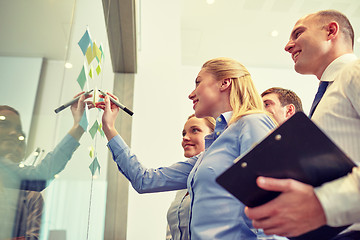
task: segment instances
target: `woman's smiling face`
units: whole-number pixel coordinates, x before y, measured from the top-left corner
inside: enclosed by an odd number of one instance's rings
[[[214,76],[206,71],[206,68],[203,68],[199,73],[195,81],[196,85],[195,89],[192,92],[189,96],[189,99],[193,101],[193,109],[195,110],[195,114],[198,118],[210,116],[210,117],[214,117],[214,112],[216,108],[220,101],[220,88],[221,82],[217,81]]]
[[[205,142],[204,137],[212,132],[211,131],[211,130],[206,123],[206,120],[201,118],[193,117],[192,117],[185,123],[184,128],[182,132],[183,138],[182,142],[182,146],[184,150],[184,156],[188,158],[189,158],[198,154],[205,150]]]

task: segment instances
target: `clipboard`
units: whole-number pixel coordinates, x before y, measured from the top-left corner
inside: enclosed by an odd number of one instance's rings
[[[216,178],[216,182],[232,194],[248,207],[255,207],[261,205],[277,197],[281,193],[268,191],[259,188],[256,183],[257,176],[263,176],[283,179],[291,178],[316,187],[333,180],[344,176],[351,172],[352,168],[356,166],[352,160],[338,147],[302,112],[297,112],[290,118],[244,155],[234,160],[235,164],[228,169]],[[303,235],[291,239],[297,240],[304,239],[308,240],[315,239],[328,239],[336,235],[347,227],[334,228],[327,226],[323,227]]]

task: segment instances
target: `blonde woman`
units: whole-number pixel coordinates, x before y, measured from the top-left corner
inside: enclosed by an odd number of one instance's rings
[[[215,182],[216,177],[232,165],[235,158],[247,151],[256,143],[263,139],[276,125],[264,111],[262,100],[255,88],[249,73],[245,67],[237,61],[229,58],[217,58],[208,61],[203,65],[195,81],[195,90],[188,96],[192,100],[196,118],[213,117],[216,121],[215,132],[205,137],[205,151],[201,154],[191,158],[184,162],[179,162],[169,167],[154,169],[145,169],[137,160],[128,147],[118,134],[114,124],[119,110],[106,96],[104,102],[96,105],[104,110],[103,119],[103,129],[109,141],[108,146],[119,169],[131,182],[134,188],[140,193],[173,190],[187,188],[191,198],[190,226],[189,231],[191,240],[204,239],[240,239],[253,240],[264,236],[263,232],[255,230],[250,221],[244,214],[244,205]]]

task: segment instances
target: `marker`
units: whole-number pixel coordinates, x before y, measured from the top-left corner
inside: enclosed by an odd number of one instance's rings
[[[110,101],[123,110],[131,116],[133,115],[133,112],[125,106],[119,102],[117,101],[112,97],[99,89],[98,90],[102,95],[107,96],[109,97]]]
[[[70,106],[76,102],[77,102],[79,98],[83,95],[85,95],[86,98],[93,90],[93,89],[89,91],[82,94],[77,97],[66,103],[54,110],[56,114],[57,113],[58,113],[66,108]]]

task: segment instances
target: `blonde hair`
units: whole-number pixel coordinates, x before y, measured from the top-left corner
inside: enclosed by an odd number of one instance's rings
[[[208,117],[198,118],[200,119],[204,119],[207,126],[211,131],[212,132],[214,131],[216,122],[214,118],[212,117],[206,116]],[[192,119],[190,118],[196,117],[195,114],[193,114],[189,116],[187,120]]]
[[[229,122],[229,125],[235,122],[242,117],[249,114],[258,113],[265,113],[262,100],[254,85],[249,72],[242,64],[235,60],[230,58],[222,58],[218,58],[212,59],[206,62],[202,67],[207,72],[213,75],[217,81],[229,78],[232,80],[230,94],[230,106],[232,107],[233,113],[232,117]]]

